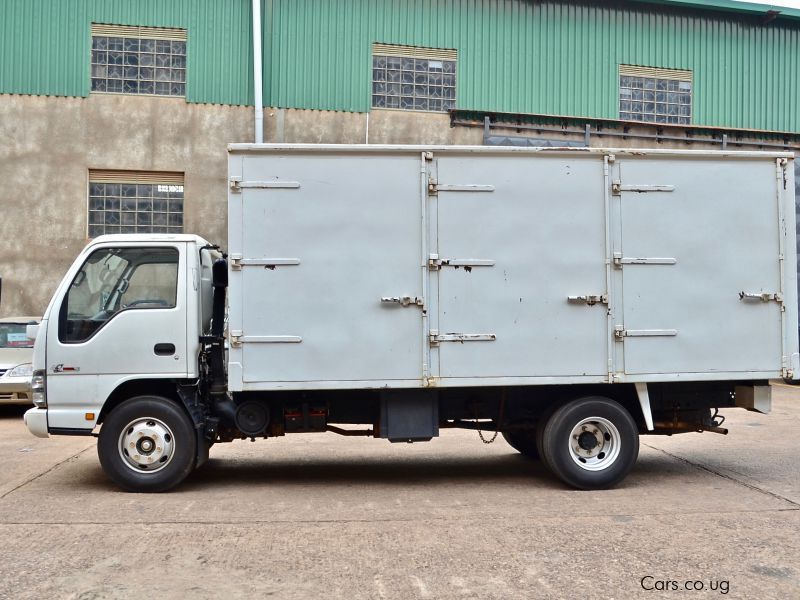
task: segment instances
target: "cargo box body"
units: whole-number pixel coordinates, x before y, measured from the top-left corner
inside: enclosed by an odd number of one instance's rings
[[[661,151],[506,149],[476,147],[255,146],[242,144],[229,147],[230,344],[228,370],[230,390],[393,388],[765,379],[792,375],[798,366],[793,163],[789,154]]]

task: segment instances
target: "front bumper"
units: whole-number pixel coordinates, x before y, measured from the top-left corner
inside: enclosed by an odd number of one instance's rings
[[[4,376],[0,378],[0,404],[30,404],[32,401],[31,388],[31,377],[12,377]]]
[[[47,409],[33,408],[25,412],[24,417],[24,422],[28,429],[34,436],[44,438],[49,437],[47,415]]]

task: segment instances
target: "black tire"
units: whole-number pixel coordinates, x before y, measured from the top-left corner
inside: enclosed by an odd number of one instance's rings
[[[527,458],[534,460],[538,460],[540,455],[537,448],[535,430],[514,430],[516,431],[502,432],[502,436],[510,446]]]
[[[535,440],[539,456],[542,463],[548,470],[553,471],[548,462],[548,458],[544,452],[543,447],[544,430],[547,423],[558,407],[558,403],[552,403],[542,413],[537,422],[535,433]]]
[[[548,468],[562,481],[575,488],[585,490],[596,490],[610,488],[622,481],[636,462],[639,450],[638,428],[628,411],[617,402],[603,397],[586,397],[572,401],[556,410],[547,421],[542,431],[541,446],[543,460]]]
[[[124,401],[107,416],[101,427],[98,442],[98,456],[104,472],[116,485],[129,492],[162,492],[174,487],[183,481],[194,469],[196,456],[196,435],[190,419],[182,407],[168,398],[156,396],[137,396]],[[155,459],[155,464],[144,464],[149,459]],[[136,445],[147,442],[138,450]],[[128,449],[142,454],[131,454]],[[132,463],[143,462],[137,467]],[[149,449],[150,455],[144,455]]]

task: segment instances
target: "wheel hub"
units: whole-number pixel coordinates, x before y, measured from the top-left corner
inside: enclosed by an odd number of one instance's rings
[[[169,427],[163,422],[154,418],[142,418],[131,422],[123,430],[119,439],[119,451],[124,463],[130,468],[137,472],[155,472],[164,468],[173,457],[175,448],[173,434]]]
[[[594,417],[580,421],[571,431],[569,441],[570,455],[574,462],[584,470],[597,471],[610,467],[619,455],[621,446],[621,437],[615,425],[609,420],[599,417]]]
[[[581,449],[587,452],[591,452],[591,451],[602,443],[595,434],[585,431],[578,436],[578,444]]]

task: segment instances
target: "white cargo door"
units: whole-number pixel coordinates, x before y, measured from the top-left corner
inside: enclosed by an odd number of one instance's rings
[[[421,197],[420,155],[312,152],[272,150],[231,157],[231,175],[239,177],[229,195],[231,220],[229,238],[231,269],[230,294],[230,380],[232,389],[262,388],[316,387],[342,387],[346,381],[420,380],[423,360],[422,307],[414,303],[382,302],[382,298],[422,298]]]
[[[432,201],[438,221],[437,255],[438,322],[432,338],[442,378],[607,375],[608,339],[607,308],[601,298],[606,295],[604,174],[602,158],[583,156],[492,154],[479,155],[439,155],[433,168],[436,185]]]
[[[774,298],[781,290],[779,225],[775,160],[646,158],[621,158],[615,174],[617,184],[612,201],[620,203],[621,239],[615,255],[615,273],[621,276],[624,308],[622,320],[618,322],[617,345],[624,347],[625,373],[634,374],[780,371],[782,343],[781,304]]]

